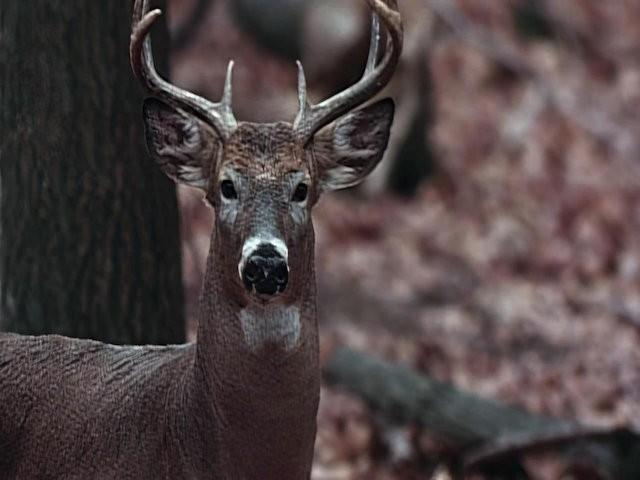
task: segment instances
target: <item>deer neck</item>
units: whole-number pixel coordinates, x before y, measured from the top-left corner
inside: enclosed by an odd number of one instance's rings
[[[316,430],[316,416],[319,397],[319,372],[315,282],[313,271],[313,244],[307,262],[307,281],[293,301],[287,303],[262,305],[238,301],[223,292],[224,279],[220,267],[225,262],[214,238],[209,255],[200,306],[197,349],[195,361],[196,394],[202,409],[209,413],[211,431],[208,454],[213,468],[221,478],[300,479],[309,477]]]

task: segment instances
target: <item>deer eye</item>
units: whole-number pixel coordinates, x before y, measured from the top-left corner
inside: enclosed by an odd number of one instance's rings
[[[220,187],[222,196],[226,199],[230,200],[237,199],[237,193],[234,186],[232,181],[228,180],[222,180]]]
[[[308,193],[308,187],[305,183],[302,183],[298,184],[293,194],[292,199],[295,202],[299,202],[299,203],[303,202],[307,199]]]

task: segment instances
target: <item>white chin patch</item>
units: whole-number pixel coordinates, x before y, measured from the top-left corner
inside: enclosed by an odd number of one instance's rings
[[[275,237],[267,236],[254,236],[246,240],[243,246],[242,251],[241,259],[238,265],[238,271],[241,281],[242,279],[242,272],[250,257],[253,255],[260,245],[271,245],[282,257],[288,265],[288,251],[287,247],[283,241]]]
[[[251,351],[256,352],[267,346],[276,346],[287,352],[296,348],[299,344],[301,328],[300,317],[300,311],[297,306],[271,305],[263,306],[251,304],[240,311],[239,316],[245,341]]]

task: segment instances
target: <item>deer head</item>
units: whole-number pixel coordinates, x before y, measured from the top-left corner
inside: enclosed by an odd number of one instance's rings
[[[219,247],[224,251],[223,262],[217,266],[224,273],[226,293],[242,302],[286,301],[298,295],[312,267],[313,249],[313,227],[311,221],[311,210],[322,193],[357,185],[379,162],[387,145],[394,107],[389,98],[355,111],[351,111],[369,100],[388,83],[397,64],[402,44],[402,28],[396,0],[367,0],[373,11],[372,37],[368,62],[362,79],[352,87],[317,105],[309,105],[303,68],[299,61],[299,111],[293,123],[260,124],[236,121],[232,109],[232,83],[233,61],[229,64],[222,99],[219,103],[213,103],[169,84],[156,73],[148,33],[161,11],[148,11],[147,0],[135,0],[130,53],[133,71],[151,96],[143,104],[147,143],[151,155],[167,175],[176,181],[200,189],[215,212],[215,234]],[[385,27],[386,35],[382,34],[379,18]],[[334,122],[331,128],[320,130]]]

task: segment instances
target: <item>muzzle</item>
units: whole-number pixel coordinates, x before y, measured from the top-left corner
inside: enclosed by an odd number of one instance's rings
[[[249,292],[271,297],[281,294],[287,289],[289,270],[287,260],[287,248],[280,240],[262,242],[253,247],[257,243],[249,240],[243,249],[242,259],[239,265],[239,273],[244,286]]]

